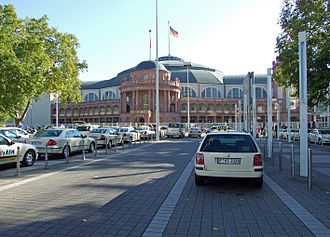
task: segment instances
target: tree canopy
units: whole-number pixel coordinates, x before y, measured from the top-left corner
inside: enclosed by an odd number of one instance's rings
[[[286,87],[293,86],[296,90],[293,96],[299,96],[299,44],[298,33],[306,30],[307,48],[307,63],[308,97],[308,103],[310,107],[317,105],[329,106],[329,99],[327,96],[329,93],[330,71],[330,37],[329,32],[330,32],[328,0],[284,0],[279,20],[282,31],[277,38],[276,49],[278,55],[273,77],[282,86]]]
[[[56,28],[48,26],[48,19],[46,15],[39,19],[31,18],[19,19],[12,5],[0,6],[0,121],[7,121],[13,118],[17,124],[23,120],[33,100],[38,101],[44,94],[57,93],[63,105],[69,102],[80,102],[82,99],[80,93],[81,82],[78,78],[79,72],[87,69],[87,62],[78,60],[77,51],[79,44],[77,39],[74,35],[67,33],[60,33]]]

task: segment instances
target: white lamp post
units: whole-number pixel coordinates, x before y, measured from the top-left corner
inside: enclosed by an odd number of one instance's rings
[[[190,95],[189,78],[189,67],[191,67],[191,62],[185,62],[184,66],[188,67],[187,68],[187,91],[188,89],[187,94],[187,108],[188,106],[187,113],[187,127],[189,131],[190,127]]]

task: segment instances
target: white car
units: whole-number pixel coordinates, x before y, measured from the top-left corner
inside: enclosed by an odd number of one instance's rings
[[[119,129],[119,134],[121,134],[125,142],[134,141],[140,140],[141,134],[142,133],[138,133],[133,127],[122,127],[120,128]]]
[[[47,150],[48,154],[61,155],[64,157],[69,156],[73,152],[78,152],[83,150],[83,140],[84,142],[84,148],[89,150],[89,152],[94,152],[96,143],[94,139],[83,135],[75,129],[55,128],[57,129],[48,129],[41,132],[37,134],[32,138],[28,139],[28,143],[34,145],[38,148],[39,154],[45,154],[47,144]]]
[[[152,137],[150,136],[155,137],[155,131],[153,130],[148,126],[139,126],[141,127],[136,127],[135,129],[139,134],[140,132],[140,138],[149,138]]]
[[[26,138],[19,136],[11,130],[4,127],[3,127],[1,128],[0,129],[0,134],[16,142],[25,143],[27,143],[27,138]]]
[[[242,132],[232,131],[223,131],[225,132],[209,133],[205,136],[196,153],[195,166],[195,181],[196,185],[202,185],[207,177],[243,178],[247,178],[253,180],[255,186],[261,188],[263,183],[263,172],[264,168],[260,149],[250,134]]]
[[[182,127],[180,123],[171,123],[168,125],[167,136],[168,138],[173,137],[178,137],[183,138],[184,136],[184,132]]]
[[[310,132],[309,137],[309,141],[313,143],[324,144],[330,144],[330,129],[314,129]]]
[[[8,138],[2,135],[0,135],[0,165],[3,164],[11,163],[16,162],[17,153],[18,147],[20,147],[19,151],[19,155],[20,161],[21,162],[23,166],[29,166],[33,165],[36,160],[38,156],[38,151],[36,147],[32,145],[28,144],[15,142]]]
[[[91,125],[80,125],[79,127],[78,125],[76,129],[82,134],[88,136],[92,130],[98,127],[99,126]]]
[[[120,136],[116,130],[112,128],[95,128],[90,132],[89,137],[94,138],[97,144],[97,145],[101,145],[105,147],[107,145],[109,149],[110,148],[115,144],[120,142],[121,139]]]
[[[29,132],[28,134],[25,130],[15,127],[2,127],[2,129],[5,129],[10,131],[14,133],[18,136],[24,138],[28,138],[30,137]]]

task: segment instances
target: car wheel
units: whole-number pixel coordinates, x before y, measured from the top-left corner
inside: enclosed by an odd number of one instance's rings
[[[65,159],[67,155],[68,158],[70,155],[70,147],[67,145],[65,145],[64,149],[63,147],[62,155]]]
[[[93,153],[95,150],[95,143],[93,142],[92,141],[89,147],[89,150],[87,150],[91,153]]]
[[[263,177],[262,177],[255,179],[253,183],[253,186],[258,188],[262,188],[263,184]]]
[[[32,166],[34,163],[36,159],[36,153],[32,150],[28,150],[25,154],[23,160],[23,166]]]
[[[204,184],[204,178],[200,176],[199,177],[196,173],[195,176],[195,184],[198,186],[200,186]]]

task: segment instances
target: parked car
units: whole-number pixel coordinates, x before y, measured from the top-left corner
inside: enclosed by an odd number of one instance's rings
[[[34,145],[38,148],[39,154],[45,154],[46,146],[47,144],[48,153],[54,155],[62,155],[63,157],[70,156],[72,152],[77,152],[82,151],[83,139],[84,141],[84,148],[90,152],[94,152],[96,143],[94,139],[83,135],[77,130],[75,129],[55,128],[57,129],[48,129],[36,135],[32,138],[28,139],[28,143]]]
[[[20,161],[23,166],[30,166],[34,164],[38,156],[38,149],[33,145],[22,143],[15,142],[8,138],[0,134],[0,165],[3,164],[13,163],[16,162],[17,152],[19,146],[20,148],[19,153],[19,157]]]
[[[309,135],[309,141],[313,143],[324,144],[329,144],[330,142],[330,129],[313,129]]]
[[[202,185],[207,177],[245,178],[253,180],[255,186],[261,188],[263,183],[263,164],[260,149],[250,134],[236,131],[226,131],[228,132],[209,133],[205,136],[196,153],[195,166],[195,181],[196,185]]]
[[[197,127],[192,127],[194,128],[190,128],[188,132],[188,137],[196,137],[201,138],[202,133],[201,129]]]
[[[121,139],[120,136],[116,130],[112,128],[104,127],[106,128],[96,128],[91,131],[89,135],[91,138],[95,139],[97,145],[101,145],[105,147],[106,147],[107,144],[108,148],[110,148],[115,144],[120,142]]]
[[[139,126],[141,127],[136,127],[135,129],[139,134],[140,132],[140,137],[141,139],[146,138],[155,137],[155,131],[153,130],[148,126]]]
[[[19,136],[23,138],[28,138],[30,137],[29,133],[24,130],[20,128],[14,127],[2,127],[2,129],[10,130],[10,131],[14,133],[18,136]]]
[[[19,136],[12,131],[10,130],[5,127],[1,127],[0,130],[0,134],[1,134],[6,137],[12,140],[13,141],[22,143],[26,143],[27,139],[28,138],[26,138]]]
[[[88,136],[93,129],[98,127],[94,125],[80,125],[79,127],[78,125],[76,129],[82,134]]]
[[[119,133],[123,138],[125,143],[126,142],[132,141],[136,141],[140,140],[141,135],[142,134],[138,132],[134,129],[136,128],[130,127],[122,127],[120,128],[119,129]]]
[[[180,123],[169,123],[167,133],[167,137],[171,138],[172,137],[178,137],[182,138],[184,137],[184,133],[183,128]]]

